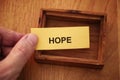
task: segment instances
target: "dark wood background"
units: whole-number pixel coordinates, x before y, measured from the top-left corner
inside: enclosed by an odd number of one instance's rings
[[[117,2],[117,0],[0,0],[0,26],[4,26],[7,28],[23,33],[29,33],[31,27],[37,27],[38,25],[39,15],[41,7],[42,8],[47,8],[62,9],[66,9],[79,10],[86,11],[103,12],[107,13],[107,23],[108,25],[106,27],[106,43],[104,55],[104,61],[105,65],[103,69],[99,70],[97,69],[93,69],[78,67],[61,66],[57,65],[43,64],[39,64],[35,62],[33,57],[31,57],[31,58],[26,65],[20,75],[19,80],[119,80],[119,56],[119,52],[120,48],[118,48],[118,39],[120,43],[120,39],[118,38],[118,34],[120,34],[120,27],[119,29],[120,23],[120,8],[117,7],[117,3],[120,3],[120,1]],[[117,14],[118,12],[118,16]],[[117,24],[118,22],[118,26]]]

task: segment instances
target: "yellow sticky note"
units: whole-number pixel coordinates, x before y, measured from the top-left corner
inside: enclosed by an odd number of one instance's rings
[[[33,33],[37,35],[38,37],[38,43],[36,47],[36,50],[52,50],[67,49],[74,49],[89,48],[90,46],[89,31],[89,26],[78,26],[74,27],[65,27],[49,28],[31,28],[31,33]]]

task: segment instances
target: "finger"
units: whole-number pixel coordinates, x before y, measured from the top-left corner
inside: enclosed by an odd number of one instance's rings
[[[12,31],[4,28],[0,27],[0,35],[2,38],[2,45],[5,46],[14,46],[18,40],[22,37],[23,37],[23,34]]]
[[[2,47],[1,49],[2,43],[2,39],[0,35],[0,61],[2,58]]]
[[[32,34],[27,34],[29,35],[25,35],[14,47],[11,51],[10,53],[3,62],[7,64],[10,64],[13,68],[15,70],[20,71],[23,67],[32,54],[35,48],[37,42],[37,38],[36,35]]]

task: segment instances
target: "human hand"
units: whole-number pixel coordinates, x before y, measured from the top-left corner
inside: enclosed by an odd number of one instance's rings
[[[29,34],[25,35],[15,32],[8,30],[5,29],[0,27],[0,49],[3,51],[0,51],[3,56],[5,56],[5,58],[0,61],[0,80],[16,80],[25,64],[30,57],[34,51],[35,47],[37,43],[37,39],[36,35],[32,34]]]

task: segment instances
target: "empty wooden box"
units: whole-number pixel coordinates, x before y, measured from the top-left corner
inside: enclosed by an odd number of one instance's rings
[[[74,10],[56,10],[42,9],[40,13],[39,26],[37,27],[63,27],[70,26],[86,26],[86,25],[90,27],[90,48],[88,49],[83,49],[61,50],[51,50],[37,51],[35,54],[35,58],[38,62],[45,63],[59,64],[73,66],[84,66],[89,67],[102,68],[103,64],[103,59],[104,47],[105,43],[104,45],[105,34],[104,33],[106,25],[106,15],[102,13],[86,12]]]

